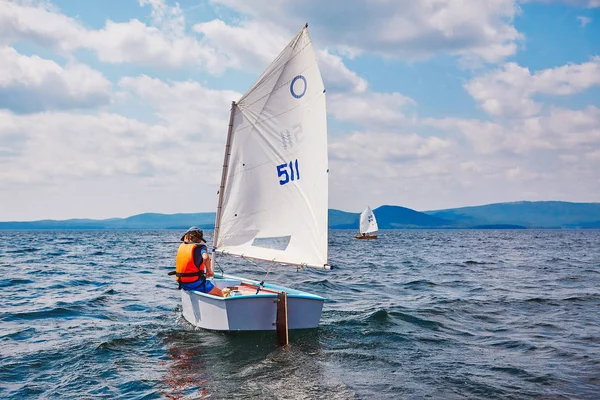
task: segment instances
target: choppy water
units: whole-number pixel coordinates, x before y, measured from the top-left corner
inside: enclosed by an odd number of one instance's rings
[[[289,348],[277,348],[274,334],[222,334],[196,330],[182,319],[176,285],[166,274],[173,266],[180,231],[111,232],[97,231],[0,232],[0,398],[12,398],[294,398],[600,398],[600,231],[381,231],[379,241],[354,241],[350,231],[331,231],[330,260],[338,269],[331,271],[299,271],[283,267],[273,269],[268,280],[328,297],[319,329],[292,334]],[[248,264],[230,258],[219,261],[228,273],[262,278],[265,273]]]

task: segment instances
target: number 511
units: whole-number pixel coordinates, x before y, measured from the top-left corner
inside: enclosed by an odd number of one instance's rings
[[[284,185],[291,181],[298,180],[300,179],[300,174],[298,166],[298,160],[295,160],[295,162],[290,161],[289,164],[285,163],[277,166],[278,177],[283,179],[279,180],[280,185]],[[289,166],[289,171],[288,169]]]

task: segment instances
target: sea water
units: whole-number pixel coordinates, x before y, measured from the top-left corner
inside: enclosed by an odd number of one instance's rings
[[[166,275],[173,267],[181,231],[0,231],[0,398],[132,398],[279,398],[283,399],[426,398],[600,398],[600,231],[590,230],[400,230],[379,232],[378,241],[354,241],[352,231],[330,231],[329,256],[334,271],[303,270],[266,264],[257,265],[225,256],[217,261],[224,272],[262,280],[269,269],[268,281],[327,297],[319,329],[291,333],[289,347],[278,348],[274,333],[217,333],[195,329],[182,318],[179,293],[173,278]]]

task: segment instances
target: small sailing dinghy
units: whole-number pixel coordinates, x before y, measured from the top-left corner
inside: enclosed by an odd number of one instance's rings
[[[360,216],[359,229],[360,235],[354,237],[360,240],[377,239],[376,231],[378,231],[378,227],[376,219],[374,214],[369,205],[361,214]]]
[[[211,260],[215,265],[216,253],[304,268],[332,269],[327,263],[328,227],[328,164],[325,90],[306,25],[292,40],[239,101],[232,103],[218,202]],[[229,331],[276,330],[278,295],[285,291],[287,299],[287,325],[289,329],[314,328],[318,326],[325,298],[298,290],[225,274],[216,274],[211,283],[221,289],[229,288],[235,296],[219,297],[195,291],[181,290],[183,315],[187,321],[201,328]]]

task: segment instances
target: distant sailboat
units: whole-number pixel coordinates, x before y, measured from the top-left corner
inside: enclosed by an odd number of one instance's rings
[[[360,234],[354,238],[361,240],[368,239],[376,239],[377,237],[376,232],[378,231],[378,227],[376,219],[374,214],[369,205],[361,214],[360,216],[359,229]]]
[[[328,169],[325,89],[306,25],[292,40],[240,100],[232,105],[216,217],[212,261],[216,262],[216,252],[278,264],[325,269],[332,269],[327,263],[328,243]],[[286,316],[289,329],[314,328],[318,326],[325,298],[298,290],[224,274],[216,274],[211,283],[221,289],[228,288],[237,295],[230,297],[219,297],[200,292],[181,290],[182,312],[185,319],[198,327],[216,330],[276,330],[276,318],[279,326],[278,299],[285,294],[287,301]]]

